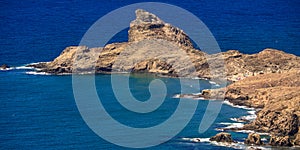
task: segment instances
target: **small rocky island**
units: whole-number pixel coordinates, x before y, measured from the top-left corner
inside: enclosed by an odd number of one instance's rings
[[[72,46],[68,47],[54,60],[50,62],[28,65],[39,69],[39,71],[53,74],[74,73],[73,67],[74,61],[78,61],[77,66],[82,73],[93,71],[97,73],[126,72],[145,72],[174,77],[178,77],[180,70],[190,70],[186,64],[171,65],[170,63],[180,59],[180,55],[170,55],[172,44],[177,46],[187,55],[194,66],[196,73],[191,73],[195,77],[210,79],[218,78],[218,76],[210,73],[210,64],[207,62],[224,63],[218,67],[214,67],[216,72],[224,66],[225,66],[226,79],[232,83],[224,88],[209,90],[203,90],[201,94],[193,96],[196,97],[202,97],[206,99],[220,95],[225,95],[225,99],[236,105],[260,108],[261,110],[257,112],[257,118],[253,121],[243,127],[243,129],[252,130],[259,132],[271,133],[270,145],[281,146],[287,146],[300,145],[300,122],[299,118],[300,114],[300,58],[294,55],[286,53],[282,51],[268,48],[256,54],[243,54],[236,50],[230,50],[225,52],[209,55],[194,47],[192,42],[188,35],[182,30],[165,22],[156,16],[144,10],[140,9],[136,11],[136,19],[131,22],[128,34],[128,42],[107,44],[105,47],[89,48],[85,46]],[[127,47],[139,42],[151,39],[158,42],[161,40],[171,43],[169,47],[167,42],[166,48],[159,58],[151,58],[138,62],[131,63],[137,56],[127,56],[126,62],[119,63],[115,70],[113,68],[117,58]],[[259,135],[251,133],[245,143],[248,144],[262,144]],[[233,142],[229,134],[221,133],[210,140],[216,140],[220,139],[226,141]],[[96,61],[89,58],[95,56],[99,57]],[[142,54],[147,55],[149,52],[145,50]],[[80,57],[76,57],[75,53],[80,54]]]

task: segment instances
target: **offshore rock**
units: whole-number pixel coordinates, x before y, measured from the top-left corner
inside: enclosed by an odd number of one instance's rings
[[[245,141],[244,143],[247,144],[262,145],[263,143],[261,140],[261,138],[259,134],[255,133],[249,133],[248,137]]]
[[[231,134],[223,132],[219,133],[209,139],[210,141],[223,142],[231,143],[235,141],[232,140]]]

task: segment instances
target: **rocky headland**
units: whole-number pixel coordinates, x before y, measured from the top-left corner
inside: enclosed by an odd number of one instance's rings
[[[136,11],[136,19],[130,23],[130,28],[128,32],[128,42],[107,44],[105,47],[91,48],[84,46],[71,46],[66,48],[57,58],[50,62],[29,65],[29,67],[37,68],[39,71],[53,74],[76,73],[100,73],[123,72],[144,72],[175,77],[179,77],[183,75],[189,75],[189,77],[196,77],[214,80],[219,78],[217,73],[225,72],[226,79],[232,83],[224,88],[209,90],[203,90],[201,94],[193,95],[195,97],[202,97],[206,99],[219,98],[224,98],[234,104],[261,109],[257,113],[257,118],[243,127],[243,129],[252,130],[259,132],[266,132],[271,134],[270,145],[285,146],[300,145],[300,139],[299,122],[300,110],[300,58],[294,55],[285,53],[283,51],[267,48],[256,54],[243,54],[236,50],[232,50],[210,55],[194,47],[192,42],[188,35],[182,30],[170,24],[166,23],[155,15],[140,9]],[[260,137],[255,134],[248,136],[246,143],[251,144],[261,144]],[[220,134],[220,138],[232,141],[228,134]],[[154,51],[159,45],[163,45],[158,52],[151,52],[151,47]],[[192,65],[183,63],[188,58]],[[177,54],[171,53],[175,49],[179,49]],[[211,74],[211,68],[212,64],[215,74]],[[119,61],[120,57],[127,58]],[[140,53],[133,53],[138,49]]]
[[[198,49],[194,48],[192,41],[184,31],[168,23],[166,23],[155,15],[139,8],[136,12],[136,19],[130,23],[130,28],[128,32],[128,42],[107,44],[105,47],[91,48],[84,46],[71,46],[66,48],[57,58],[50,62],[28,65],[32,67],[38,68],[40,72],[44,72],[53,74],[74,73],[92,73],[131,72],[143,72],[159,74],[176,77],[180,76],[181,72],[186,71],[190,76],[202,78],[213,79],[218,78],[219,72],[225,72],[226,79],[230,81],[237,81],[249,76],[255,76],[259,74],[276,73],[286,72],[295,67],[300,67],[300,59],[292,54],[288,54],[278,50],[272,49],[266,49],[257,54],[243,54],[236,50],[231,50],[224,52],[211,55],[205,53]],[[122,62],[116,63],[121,55],[126,51],[132,51]],[[182,57],[182,53],[177,55],[173,53],[175,47],[185,53]],[[152,47],[163,49],[155,52],[160,54],[149,53]],[[192,66],[188,66],[183,60],[187,59],[183,57],[187,57]],[[136,61],[139,56],[142,61]],[[138,49],[139,53],[133,53]],[[178,62],[182,60],[180,63],[174,64],[174,62]],[[158,45],[164,45],[160,48]],[[211,74],[212,71],[216,73]],[[213,67],[213,70],[209,69]],[[153,56],[154,58],[148,57]]]

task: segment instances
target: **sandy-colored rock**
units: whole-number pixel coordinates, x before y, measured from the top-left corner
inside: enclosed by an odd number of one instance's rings
[[[300,59],[296,56],[272,49],[266,49],[257,54],[243,54],[236,50],[232,50],[216,54],[209,55],[199,50],[194,48],[190,38],[185,32],[178,28],[165,22],[155,15],[139,8],[136,12],[136,19],[130,23],[130,28],[128,32],[128,42],[107,44],[104,48],[90,48],[83,46],[72,46],[68,47],[52,62],[29,65],[32,67],[38,68],[45,72],[54,74],[71,73],[90,73],[95,69],[95,73],[126,72],[146,72],[176,77],[182,76],[187,77],[198,77],[222,81],[225,79],[232,81],[237,81],[250,76],[256,76],[262,74],[286,72],[292,68],[300,68]]]
[[[298,133],[296,135],[294,141],[293,139],[293,144],[296,145],[300,145],[300,131],[298,131]]]
[[[261,138],[259,134],[255,133],[249,133],[248,137],[245,141],[244,143],[247,144],[262,145],[263,143],[261,140]]]
[[[163,39],[178,44],[178,46],[189,49],[193,49],[193,45],[190,39],[186,33],[182,30],[163,21],[155,15],[151,13],[141,9],[137,9],[139,10],[136,10],[136,19],[130,23],[130,30],[128,31],[129,37],[128,41],[131,42],[141,41],[145,39],[152,39],[150,38],[159,39]]]
[[[276,111],[268,109],[263,109],[263,110],[258,113],[257,112],[257,117],[253,122],[248,125],[247,124],[244,128],[252,129],[263,132],[271,133],[277,135],[285,136],[286,135],[291,136],[295,135],[298,131],[299,127],[299,120],[297,115],[291,112],[284,110],[280,111]]]
[[[290,136],[271,136],[269,144],[273,146],[293,146],[293,145],[289,137]]]
[[[222,142],[226,142],[230,143],[234,142],[231,136],[231,134],[223,132],[222,132],[220,133],[219,133],[209,139],[211,141]]]

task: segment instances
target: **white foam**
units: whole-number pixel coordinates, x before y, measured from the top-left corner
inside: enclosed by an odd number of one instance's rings
[[[209,81],[210,84],[212,84],[216,85],[217,83],[213,81]]]
[[[252,130],[238,130],[234,132],[245,133],[256,133],[260,135],[269,135],[269,133],[264,133],[256,132]]]
[[[244,106],[234,105],[234,104],[229,102],[228,100],[224,100],[223,103],[224,104],[226,104],[233,107],[238,108],[249,110],[254,110],[254,108],[250,108],[246,106]]]
[[[15,69],[22,70],[33,70],[34,68],[34,67],[20,66],[19,67],[15,67]]]
[[[252,120],[256,119],[257,116],[255,115],[249,115],[240,117],[242,120],[252,121]]]
[[[0,68],[1,71],[7,71],[15,69],[12,67],[8,68],[4,68],[6,69]]]
[[[254,110],[250,111],[247,111],[248,114],[255,115],[256,113],[256,111]]]
[[[185,141],[198,142],[210,142],[209,139],[210,138],[183,138],[181,139]]]
[[[182,138],[182,140],[191,142],[202,143],[209,143],[213,145],[219,146],[228,147],[236,149],[251,149],[256,148],[264,150],[269,150],[270,148],[263,147],[259,146],[248,146],[246,145],[242,142],[231,143],[225,142],[220,142],[212,141],[208,140],[211,138]]]
[[[50,74],[45,72],[41,72],[29,71],[30,72],[26,72],[26,74],[33,75],[52,75]]]
[[[223,129],[239,128],[241,128],[245,125],[242,123],[232,123],[222,122],[218,124],[225,125],[227,126]]]
[[[243,119],[239,118],[230,118],[230,120],[237,122],[245,122]]]
[[[36,65],[42,63],[50,63],[48,62],[38,62],[34,63],[31,63],[27,65]]]
[[[180,94],[176,94],[172,97],[175,98],[180,98]]]
[[[265,138],[261,138],[261,141],[269,141]]]

